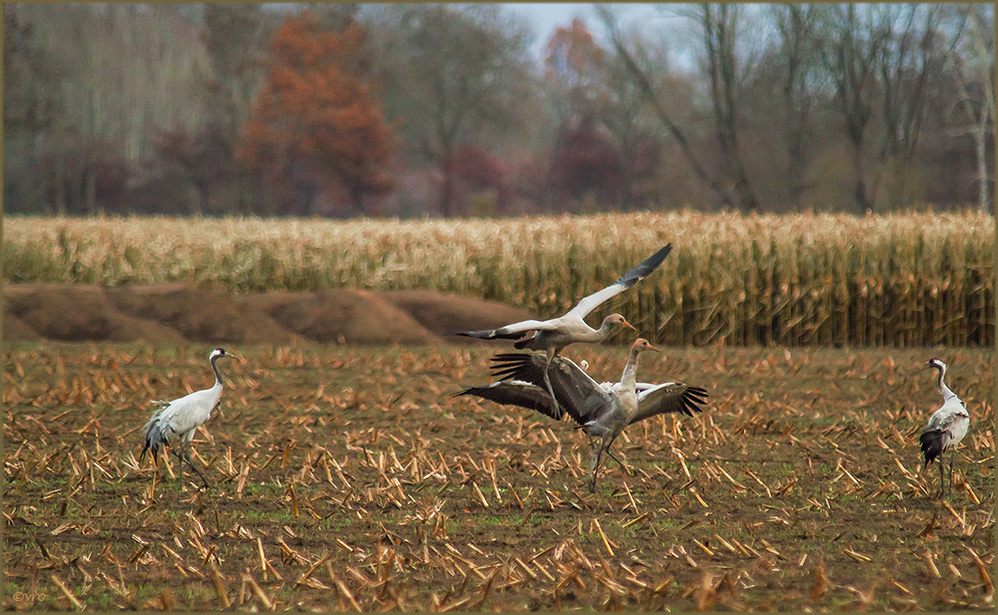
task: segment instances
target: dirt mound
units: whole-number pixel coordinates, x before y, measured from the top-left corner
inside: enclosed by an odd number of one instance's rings
[[[158,322],[176,331],[184,338],[194,341],[210,343],[256,343],[287,344],[294,341],[294,334],[273,321],[268,315],[238,301],[238,298],[221,291],[197,289],[181,285],[154,285],[150,286],[127,287],[108,290],[109,301],[119,310],[135,317]]]
[[[185,339],[183,335],[155,321],[123,313],[115,308],[104,289],[96,286],[68,286],[51,284],[6,287],[4,293],[4,339],[11,341],[45,338],[69,341],[102,340],[124,342],[140,339],[152,342],[179,342]]]
[[[448,295],[426,290],[403,290],[386,292],[382,295],[389,301],[410,314],[424,327],[436,335],[446,336],[461,331],[496,328],[503,325],[532,318],[528,312],[499,303],[484,301],[472,298]],[[458,337],[453,341],[478,342],[472,338]]]
[[[8,341],[18,341],[35,340],[41,337],[39,333],[21,319],[15,316],[11,312],[6,311],[3,317],[3,340]]]
[[[308,293],[276,292],[237,296],[215,290],[198,289],[181,284],[148,285],[106,289],[96,286],[25,284],[4,287],[4,339],[11,341],[46,339],[69,341],[105,341],[124,342],[142,340],[153,343],[190,341],[212,344],[252,344],[289,345],[300,339],[323,343],[423,345],[444,342],[465,343],[467,339],[446,335],[459,330],[490,328],[528,317],[526,312],[499,304],[421,290],[383,293],[342,289]]]
[[[336,289],[318,292],[275,308],[271,313],[275,319],[286,327],[316,341],[325,343],[374,344],[429,344],[437,339],[406,313],[383,299],[376,293],[359,290]],[[275,303],[283,303],[283,299]]]

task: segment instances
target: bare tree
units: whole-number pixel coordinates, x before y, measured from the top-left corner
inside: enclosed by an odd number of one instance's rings
[[[695,155],[686,136],[666,111],[647,74],[647,70],[640,65],[631,51],[626,46],[612,11],[604,5],[598,9],[616,50],[661,121],[678,143],[697,176],[707,183],[723,204],[736,207],[745,212],[757,211],[760,205],[749,179],[740,150],[740,131],[743,123],[740,91],[745,78],[745,67],[740,61],[738,49],[740,7],[734,4],[711,4],[682,5],[679,9],[666,5],[666,10],[690,19],[698,26],[698,37],[703,53],[703,69],[707,76],[713,128],[720,151],[720,177],[708,173],[699,157]]]
[[[631,48],[619,26],[617,18],[612,9],[605,5],[597,5],[597,12],[604,25],[615,52],[663,127],[676,142],[693,172],[700,181],[707,185],[721,204],[733,207],[738,206],[731,193],[718,178],[709,172],[679,121],[669,112],[665,94],[656,87],[655,67],[653,63],[649,63]]]
[[[859,214],[869,211],[875,206],[868,192],[866,151],[868,143],[868,127],[874,116],[877,92],[877,63],[892,31],[878,18],[878,8],[871,5],[840,4],[820,6],[822,18],[820,28],[824,35],[822,50],[823,61],[835,87],[835,107],[843,122],[845,134],[850,146],[854,173],[853,200]]]
[[[394,52],[396,58],[380,70],[388,117],[401,119],[400,132],[418,146],[424,156],[439,168],[441,180],[438,207],[442,216],[455,215],[456,159],[459,146],[482,138],[489,131],[513,130],[523,118],[518,113],[530,95],[527,56],[528,33],[525,25],[508,17],[498,5],[409,4],[384,6],[385,13],[376,27],[385,46],[382,53]]]
[[[744,212],[756,212],[759,208],[759,202],[750,184],[739,146],[740,113],[743,102],[740,95],[742,80],[741,69],[736,49],[741,8],[738,4],[696,4],[688,13],[700,27],[704,55],[705,69],[708,75],[715,130],[721,154],[723,168],[727,170],[740,207]]]
[[[816,15],[813,5],[791,4],[781,5],[770,5],[769,14],[776,27],[777,37],[772,52],[772,58],[780,91],[779,120],[773,123],[774,133],[779,135],[784,152],[786,168],[787,197],[794,208],[800,211],[806,187],[806,172],[813,157],[814,145],[814,110],[817,103],[821,81],[819,74],[820,59],[815,28]]]
[[[929,100],[932,86],[940,80],[946,60],[951,55],[946,47],[959,41],[959,34],[947,43],[940,26],[943,9],[940,4],[920,5],[887,5],[882,8],[884,29],[890,28],[876,61],[881,91],[881,116],[883,128],[878,154],[878,162],[883,174],[890,178],[892,186],[886,196],[889,206],[907,205],[906,180],[913,171],[913,165],[926,114],[930,108]]]
[[[989,170],[993,168],[993,159],[989,159],[987,146],[990,138],[993,142],[995,118],[994,76],[995,72],[994,57],[995,48],[994,7],[988,4],[959,5],[957,10],[964,29],[961,44],[947,56],[958,91],[956,103],[965,119],[966,125],[965,133],[973,137],[976,168],[977,206],[981,211],[993,212],[993,202],[989,195],[989,185],[993,178]]]
[[[633,208],[639,193],[637,184],[642,176],[646,175],[652,170],[647,166],[657,161],[661,137],[647,108],[647,104],[641,90],[631,77],[624,61],[614,53],[606,67],[606,79],[608,86],[608,98],[602,115],[603,123],[615,138],[620,149],[622,160],[621,192],[622,198],[621,206],[625,211]]]
[[[178,153],[184,154],[183,174],[199,196],[198,202],[190,205],[196,214],[211,210],[214,194],[224,191],[227,198],[214,208],[227,210],[231,213],[248,212],[253,191],[251,173],[236,161],[235,152],[243,127],[250,117],[253,101],[265,79],[264,65],[268,39],[279,23],[276,15],[264,10],[261,5],[244,3],[207,3],[203,8],[201,37],[207,54],[207,65],[201,77],[205,102],[205,121],[203,126]]]

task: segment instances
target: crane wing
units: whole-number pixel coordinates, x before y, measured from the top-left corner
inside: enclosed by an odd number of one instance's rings
[[[597,417],[612,404],[612,395],[605,390],[572,361],[562,357],[557,357],[552,360],[548,375],[559,406],[581,425]],[[543,389],[547,387],[544,377],[546,355],[538,353],[505,353],[495,355],[492,359],[493,376],[506,380],[518,380],[533,384]]]
[[[668,413],[677,413],[691,416],[704,410],[699,406],[706,403],[707,391],[703,388],[682,383],[665,383],[643,390],[639,390],[638,397],[638,410],[629,423],[632,424],[659,414]]]
[[[472,337],[480,339],[511,339],[516,340],[522,338],[527,333],[532,331],[553,329],[556,325],[551,321],[527,320],[501,327],[496,329],[475,331],[459,332],[454,333],[454,335]]]
[[[583,318],[604,302],[631,287],[654,271],[664,260],[671,250],[671,242],[650,257],[624,274],[621,278],[609,286],[580,300],[566,315]]]
[[[487,385],[469,387],[454,395],[454,397],[472,395],[504,405],[512,405],[536,411],[557,420],[561,418],[562,414],[556,411],[550,395],[545,388],[534,385],[530,383],[517,380],[509,380],[492,383]]]
[[[957,418],[963,416],[969,416],[963,404],[959,399],[954,397],[947,400],[945,404],[933,413],[928,424],[927,429],[934,429],[942,431],[948,431]]]
[[[173,401],[166,407],[154,414],[147,426],[155,421],[159,424],[159,428],[164,435],[169,432],[181,434],[191,431],[209,419],[212,411],[219,401],[222,390],[221,386],[217,385],[209,389],[197,391]]]

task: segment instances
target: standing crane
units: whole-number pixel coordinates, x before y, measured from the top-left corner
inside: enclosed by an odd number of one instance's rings
[[[197,473],[206,488],[208,484],[201,471],[190,460],[190,445],[197,428],[209,419],[212,411],[219,402],[223,388],[222,377],[217,365],[217,359],[234,356],[221,348],[216,348],[210,354],[209,359],[215,375],[215,384],[211,388],[197,391],[185,396],[169,402],[157,402],[162,407],[154,413],[143,429],[146,434],[144,446],[138,459],[142,461],[147,451],[151,451],[155,463],[159,449],[162,445],[169,446],[180,462],[181,481],[183,477],[183,466],[184,462]],[[177,447],[172,446],[176,437]]]
[[[952,490],[953,464],[955,456],[955,448],[968,432],[970,418],[965,405],[944,383],[944,378],[947,368],[946,364],[938,358],[932,358],[927,363],[928,367],[938,370],[937,382],[944,404],[932,414],[926,428],[919,437],[920,447],[925,459],[923,470],[938,457],[939,461],[941,482],[940,497],[945,497],[945,480],[942,456],[947,450],[953,450],[950,462],[950,485]]]
[[[707,392],[703,388],[682,383],[649,384],[636,382],[638,355],[644,351],[659,351],[645,339],[639,338],[632,345],[620,382],[599,384],[568,358],[558,357],[552,361],[549,382],[560,402],[557,406],[544,382],[548,367],[543,355],[535,353],[509,353],[493,356],[493,373],[501,380],[488,385],[467,388],[454,396],[472,395],[503,404],[509,404],[537,411],[557,420],[563,416],[562,407],[589,437],[593,447],[590,466],[589,491],[594,492],[598,473],[604,454],[623,465],[609,450],[616,438],[627,426],[662,413],[675,413],[689,416],[702,411],[701,405],[706,403]]]
[[[627,272],[611,285],[584,298],[567,313],[559,317],[543,321],[528,320],[489,330],[461,332],[455,334],[482,339],[506,339],[519,340],[513,346],[518,349],[544,350],[546,354],[544,381],[556,410],[560,403],[552,387],[548,373],[552,360],[567,346],[574,343],[598,343],[610,337],[622,327],[635,329],[622,315],[614,313],[604,319],[599,329],[594,329],[585,322],[585,317],[601,304],[631,287],[650,274],[661,264],[671,251],[671,244],[667,244],[653,255]],[[522,340],[528,333],[533,333],[531,337]]]

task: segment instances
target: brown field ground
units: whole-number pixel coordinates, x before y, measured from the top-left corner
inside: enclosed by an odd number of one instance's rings
[[[695,418],[659,417],[629,428],[614,449],[627,468],[609,462],[593,495],[584,488],[589,451],[583,434],[543,416],[451,395],[464,385],[488,382],[487,359],[506,345],[384,347],[303,345],[232,347],[244,360],[219,364],[228,381],[219,411],[194,440],[195,460],[213,485],[207,491],[176,479],[176,462],[136,462],[151,402],[209,386],[208,346],[199,343],[121,344],[40,342],[9,343],[4,347],[5,610],[124,609],[231,610],[753,610],[993,610],[994,519],[993,352],[973,349],[666,349],[641,358],[640,381],[681,380],[707,388],[709,409]],[[916,437],[940,398],[924,361],[938,355],[950,364],[949,384],[966,403],[974,422],[956,456],[955,487],[947,503],[932,498],[940,480],[935,466],[922,471]],[[618,380],[625,358],[623,346],[569,348],[568,357],[588,360],[594,378]]]

